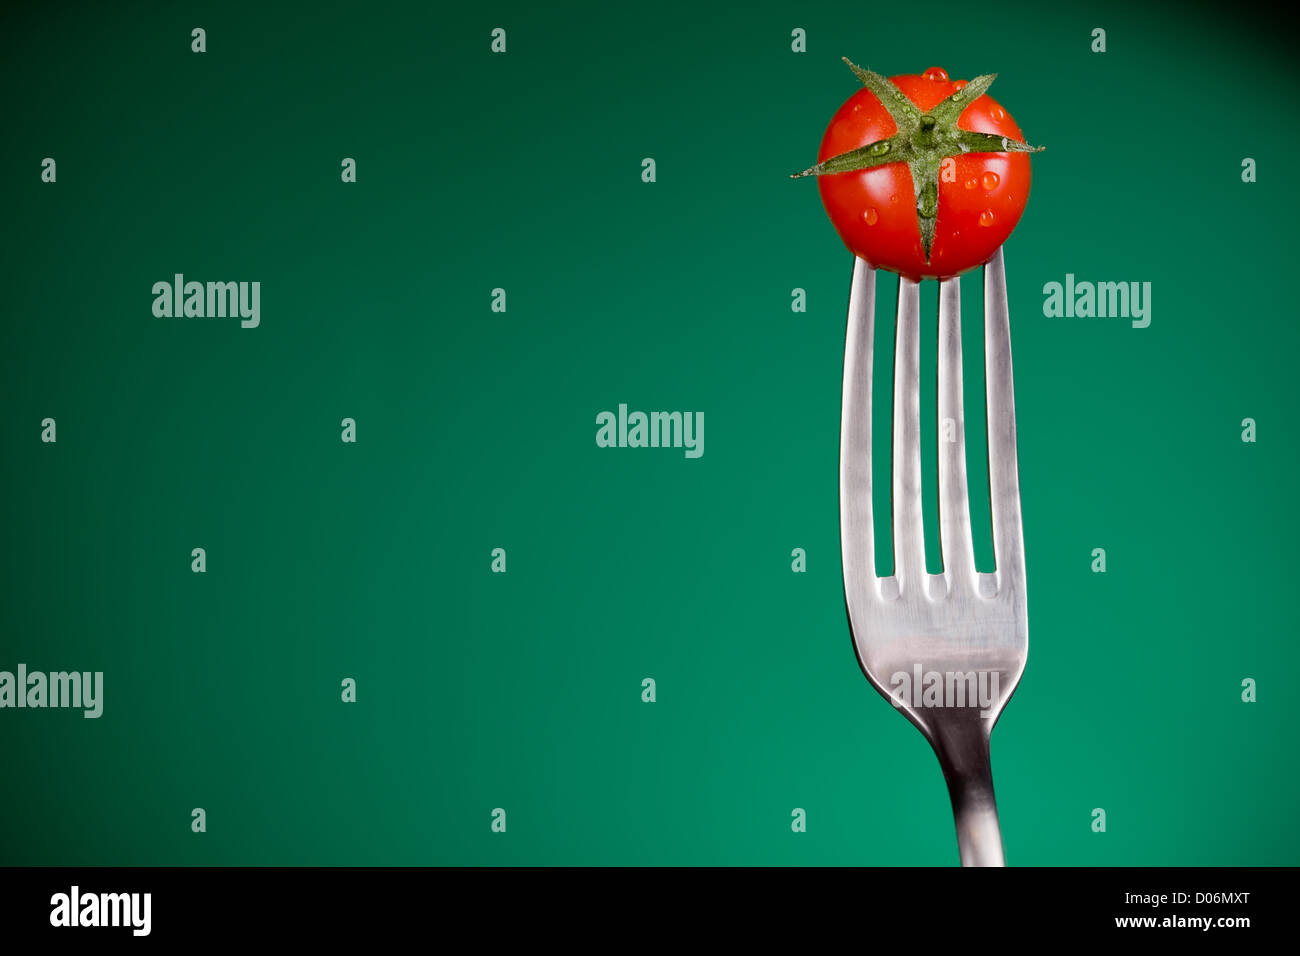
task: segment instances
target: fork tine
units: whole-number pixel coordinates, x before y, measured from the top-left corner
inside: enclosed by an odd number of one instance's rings
[[[1023,586],[1024,562],[1020,496],[1018,485],[1017,451],[1008,304],[1002,247],[1000,247],[984,269],[985,315],[985,335],[989,477],[995,560],[999,592],[1009,587],[1019,591]]]
[[[925,573],[924,538],[922,519],[919,419],[919,285],[917,281],[899,276],[895,353],[892,455],[893,478],[892,491],[893,539],[895,559],[895,575],[901,588],[922,580]]]
[[[845,583],[852,587],[863,588],[875,578],[871,453],[871,387],[876,277],[874,268],[861,258],[855,258],[850,293],[844,364],[840,460],[840,499],[842,560]]]
[[[950,591],[960,587],[966,590],[973,584],[975,576],[965,459],[960,294],[959,279],[940,280],[939,312],[938,416],[939,422],[939,506],[941,545],[944,570],[950,580]],[[945,421],[954,422],[954,435],[951,443],[944,437]]]

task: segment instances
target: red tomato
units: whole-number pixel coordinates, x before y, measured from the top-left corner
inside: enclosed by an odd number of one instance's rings
[[[1027,152],[970,152],[945,158],[938,176],[938,198],[933,240],[928,263],[924,255],[911,170],[905,161],[872,168],[817,176],[820,194],[832,223],[849,250],[872,265],[912,278],[952,276],[986,263],[1012,232],[1024,210],[1030,186],[1030,158]],[[876,96],[864,87],[848,99],[832,118],[821,143],[818,161],[892,137],[898,130],[897,124]],[[964,108],[957,121],[957,128],[1023,141],[1023,134],[1011,116],[986,93]],[[927,112],[966,83],[952,80],[940,68],[932,68],[923,75],[898,75],[891,80],[920,110]]]

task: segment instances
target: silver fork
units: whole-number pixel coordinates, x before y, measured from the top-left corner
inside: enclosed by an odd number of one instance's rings
[[[1009,321],[1002,248],[984,267],[985,329],[989,478],[996,571],[987,574],[975,571],[966,480],[962,389],[959,279],[941,280],[938,335],[939,503],[943,574],[927,574],[922,521],[919,427],[919,282],[900,277],[896,329],[892,449],[893,576],[877,577],[874,565],[871,464],[871,389],[875,270],[861,258],[855,258],[849,306],[844,369],[840,462],[841,546],[846,607],[858,660],[870,683],[923,732],[937,754],[951,797],[962,866],[1005,866],[990,763],[990,733],[1023,673],[1027,654],[1026,581],[1017,465]],[[943,420],[952,419],[955,440],[943,440]],[[936,695],[933,674],[942,679]]]

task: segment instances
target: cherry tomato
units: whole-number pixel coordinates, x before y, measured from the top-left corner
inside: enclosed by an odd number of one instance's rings
[[[937,210],[928,262],[924,252],[918,209],[919,201],[908,162],[895,162],[870,168],[817,176],[821,197],[832,223],[849,250],[872,265],[912,278],[953,276],[985,263],[1007,239],[1023,214],[1030,186],[1030,155],[1026,152],[968,152],[943,158],[937,177]],[[864,87],[851,96],[834,115],[819,146],[818,162],[895,136],[899,126],[875,94]],[[961,111],[955,127],[1023,142],[1023,133],[1007,111],[985,92]],[[965,81],[951,81],[943,70],[931,67],[924,75],[896,75],[890,80],[924,113],[964,86]]]

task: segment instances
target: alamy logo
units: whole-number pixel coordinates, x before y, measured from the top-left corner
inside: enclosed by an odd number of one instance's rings
[[[595,440],[598,447],[636,448],[640,447],[661,448],[684,448],[685,458],[700,458],[703,453],[703,412],[658,411],[649,413],[638,411],[628,412],[627,404],[619,404],[617,416],[612,411],[600,411],[596,417],[597,431]]]
[[[999,671],[940,672],[923,670],[921,664],[913,664],[913,672],[899,671],[890,676],[890,683],[895,687],[890,696],[891,703],[898,708],[908,705],[920,708],[958,708],[979,706],[982,719],[993,716],[992,706],[999,701]]]
[[[103,672],[28,672],[26,664],[19,662],[16,673],[0,670],[0,708],[85,708],[84,718],[99,718],[103,708]]]
[[[50,925],[56,927],[131,927],[134,936],[148,936],[151,930],[151,893],[93,893],[81,894],[78,885],[72,885],[69,893],[56,893],[51,898]]]
[[[1052,280],[1043,286],[1044,301],[1043,314],[1047,317],[1115,317],[1131,319],[1133,328],[1147,328],[1151,321],[1151,282],[1076,282],[1074,274],[1068,273],[1064,284]]]
[[[172,282],[161,280],[153,284],[152,291],[154,296],[153,313],[155,317],[218,317],[240,317],[242,328],[256,328],[260,323],[260,281],[218,282],[185,281],[183,274],[175,274]]]

